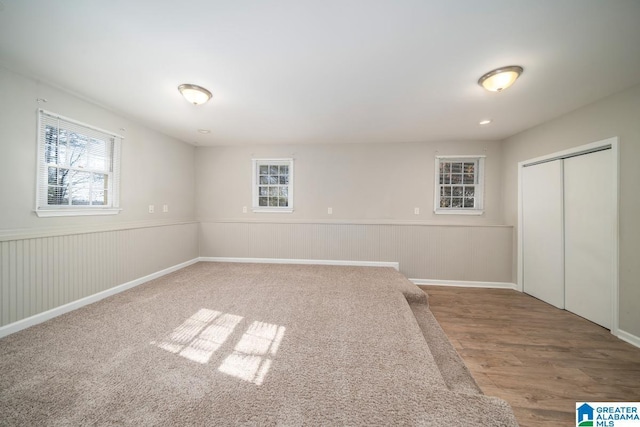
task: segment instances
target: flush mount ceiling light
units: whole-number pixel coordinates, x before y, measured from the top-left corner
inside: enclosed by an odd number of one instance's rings
[[[523,71],[523,68],[519,66],[506,66],[491,71],[485,74],[478,80],[478,84],[485,88],[487,90],[493,92],[499,92],[509,87],[513,84]]]
[[[195,105],[205,104],[212,96],[210,91],[200,86],[192,84],[182,84],[177,88],[185,98],[191,103]]]
[[[484,119],[479,122],[479,126],[480,125],[484,126],[489,124],[493,121],[490,119]]]
[[[198,129],[197,131],[202,134],[207,134],[211,133],[211,130],[207,129]]]

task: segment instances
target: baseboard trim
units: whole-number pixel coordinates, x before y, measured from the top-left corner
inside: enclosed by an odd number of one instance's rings
[[[625,331],[618,329],[616,336],[620,339],[633,345],[636,347],[640,348],[640,337],[634,335]]]
[[[111,296],[140,285],[147,282],[173,272],[193,264],[200,260],[196,258],[134,280],[77,300],[52,309],[6,325],[0,328],[0,338],[4,337],[19,331],[46,321]]]
[[[410,281],[417,285],[445,286],[458,287],[483,288],[511,289],[516,291],[517,287],[516,283],[502,282],[491,282],[469,281],[436,280],[428,279],[417,279],[409,278]]]
[[[279,264],[292,264],[315,265],[357,266],[376,267],[390,267],[399,270],[399,262],[367,261],[324,260],[310,259],[289,259],[267,258],[249,258],[227,257],[200,257],[199,260],[205,262],[218,262],[241,263],[256,263]]]

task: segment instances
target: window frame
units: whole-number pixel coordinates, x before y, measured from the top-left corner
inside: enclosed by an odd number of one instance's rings
[[[258,213],[292,213],[294,210],[293,204],[294,198],[294,158],[254,158],[252,161],[252,211]],[[259,167],[266,165],[289,166],[289,180],[287,185],[287,190],[288,206],[284,207],[266,206],[260,206],[259,203]]]
[[[480,215],[484,214],[484,193],[485,155],[444,155],[435,157],[434,186],[434,213],[440,215]],[[473,184],[475,188],[474,195],[476,205],[472,208],[446,208],[440,207],[440,192],[442,184],[440,184],[440,163],[447,162],[473,162],[477,165],[475,175],[478,182]]]
[[[125,139],[121,135],[42,109],[37,110],[37,148],[36,171],[36,189],[34,211],[38,217],[51,217],[97,215],[117,215],[121,210],[119,206],[121,141]],[[110,168],[104,171],[107,176],[107,200],[110,202],[105,205],[48,205],[48,169],[50,165],[46,163],[45,154],[45,148],[44,115],[49,119],[58,120],[58,129],[64,129],[64,124],[85,130],[90,135],[108,138],[113,140],[109,155],[104,157],[110,161]],[[74,170],[78,169],[69,167],[64,169]],[[85,171],[95,173],[90,168]]]

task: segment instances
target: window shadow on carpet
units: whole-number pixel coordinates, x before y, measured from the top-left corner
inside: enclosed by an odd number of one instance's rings
[[[225,359],[218,369],[221,372],[253,383],[257,385],[261,385],[272,363],[272,357],[276,355],[281,342],[284,336],[286,327],[257,321],[254,321],[240,339],[236,345],[233,352]]]
[[[208,363],[215,352],[227,341],[244,317],[236,315],[203,308],[199,310],[180,325],[160,342],[152,341],[150,344],[183,357],[191,361],[203,364]],[[226,357],[218,368],[220,372],[257,385],[262,385],[272,363],[272,359],[276,354],[286,331],[286,327],[259,321],[254,321],[243,334],[235,346],[231,354]]]

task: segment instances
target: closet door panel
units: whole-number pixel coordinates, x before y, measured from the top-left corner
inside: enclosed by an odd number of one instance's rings
[[[565,227],[565,299],[566,309],[607,328],[611,327],[611,309],[613,256],[612,252],[613,236],[613,188],[611,164],[611,150],[607,150],[565,159],[564,169]]]
[[[524,292],[560,308],[564,308],[564,265],[563,228],[563,167],[561,159],[536,165],[524,167],[522,171],[523,245],[524,266],[523,287]]]

